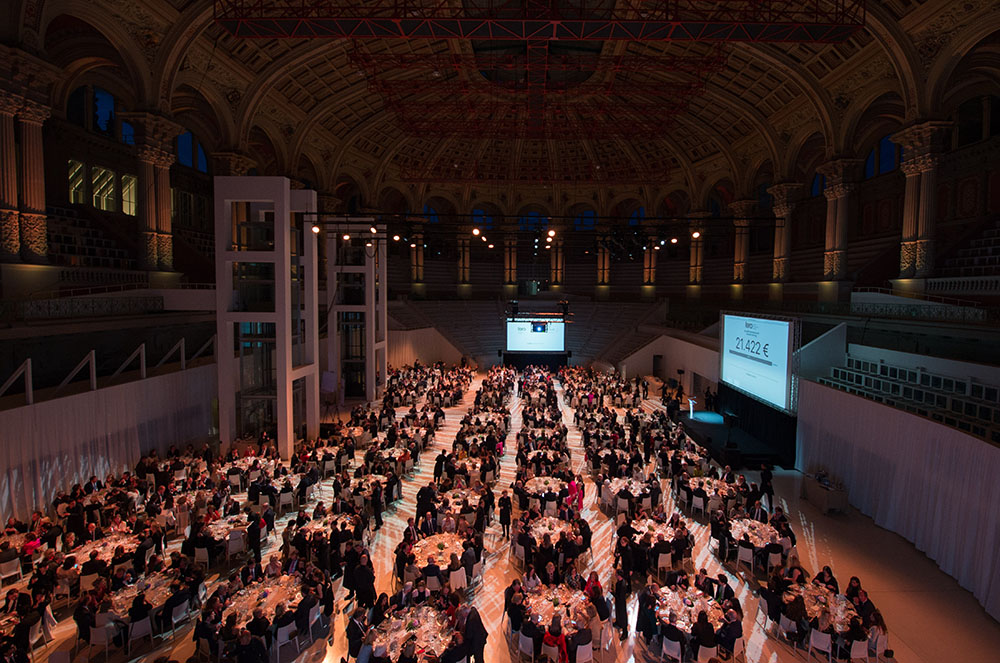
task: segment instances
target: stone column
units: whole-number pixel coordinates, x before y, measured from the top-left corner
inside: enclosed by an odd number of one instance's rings
[[[470,280],[471,246],[469,238],[461,235],[458,239],[458,284],[467,284]]]
[[[655,285],[656,281],[656,268],[658,249],[658,240],[655,236],[651,235],[646,238],[646,243],[643,258],[643,285]]]
[[[15,137],[14,116],[22,105],[22,100],[12,94],[0,91],[0,262],[19,262],[21,246],[18,195],[18,168]]]
[[[730,203],[729,209],[734,218],[734,247],[733,280],[737,283],[743,283],[746,278],[746,265],[749,242],[749,217],[753,212],[757,201],[749,200],[741,200]]]
[[[50,114],[49,109],[39,104],[29,103],[18,110],[18,117],[21,133],[21,156],[20,243],[21,255],[24,262],[39,263],[47,262],[48,245],[47,240],[47,223],[44,172],[44,155],[42,133],[42,125]]]
[[[703,245],[704,219],[709,217],[709,212],[694,212],[689,215],[690,220],[689,227],[691,236],[689,254],[689,285],[699,285],[702,283],[703,271]]]
[[[172,203],[170,181],[170,167],[174,160],[174,156],[171,152],[161,151],[160,157],[154,164],[156,186],[157,230],[157,252],[158,266],[161,271],[173,271]]]
[[[143,146],[138,151],[139,170],[137,179],[138,195],[138,227],[140,239],[140,258],[143,269],[150,270],[156,270],[159,264],[157,230],[157,191],[155,171],[155,165],[160,156],[158,148]]]
[[[517,283],[517,239],[515,234],[508,234],[504,236],[503,253],[503,283],[506,285],[512,285]]]
[[[550,253],[550,279],[551,283],[557,285],[563,283],[564,277],[564,253],[563,240],[560,238],[552,238]]]
[[[417,230],[413,235],[411,242],[411,282],[414,284],[419,284],[423,282],[424,278],[424,255],[423,236],[421,231]]]
[[[847,273],[847,252],[846,237],[853,197],[857,185],[854,181],[856,170],[861,161],[856,159],[840,158],[823,164],[817,170],[826,177],[826,187],[824,194],[827,200],[826,232],[824,254],[824,279],[831,281],[845,280]]]
[[[797,203],[801,185],[797,183],[779,183],[767,189],[774,199],[773,210],[776,218],[775,223],[772,269],[772,281],[777,282],[786,282],[789,278],[788,261],[790,253],[791,229],[791,221],[793,212]]]
[[[597,254],[597,285],[608,285],[610,282],[610,253],[606,245],[607,239],[606,235],[599,238],[599,244]]]
[[[893,141],[903,146],[905,161],[900,165],[906,176],[903,217],[903,228],[900,247],[900,278],[924,278],[932,273],[934,265],[934,249],[936,237],[937,205],[936,197],[937,181],[937,172],[941,154],[945,151],[945,141],[952,126],[952,122],[927,121],[907,128],[893,136]]]
[[[247,156],[234,151],[222,151],[211,153],[213,168],[213,175],[241,176],[245,176],[250,169],[254,167],[254,161]],[[332,214],[333,209],[328,210],[322,210]],[[321,201],[324,196],[322,194],[318,197]]]

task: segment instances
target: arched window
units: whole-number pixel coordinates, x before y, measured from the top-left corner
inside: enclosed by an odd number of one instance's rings
[[[548,217],[543,215],[537,211],[530,211],[520,216],[518,220],[520,231],[532,231],[545,229],[548,225]]]
[[[130,145],[134,145],[135,131],[131,123],[119,119],[119,115],[124,109],[112,93],[98,86],[80,86],[71,93],[67,101],[66,113],[68,121],[87,130]]]
[[[636,226],[640,225],[645,218],[645,212],[644,207],[640,206],[630,214],[628,221],[628,225],[632,226]]]
[[[208,167],[206,154],[202,145],[192,132],[188,131],[178,136],[176,143],[176,150],[177,160],[180,165],[197,170],[203,173],[208,173]]]
[[[586,210],[574,217],[574,230],[593,230],[596,226],[596,212],[593,210]]]
[[[902,155],[902,150],[891,138],[891,134],[887,134],[880,139],[877,145],[872,148],[865,160],[864,173],[864,178],[868,179],[894,171],[899,167]]]
[[[430,206],[425,204],[423,208],[423,213],[429,223],[439,223],[440,219],[437,212],[434,208]]]
[[[824,175],[820,173],[816,173],[812,181],[810,189],[810,196],[814,198],[822,195],[826,187],[826,180]]]
[[[482,230],[493,230],[495,219],[482,209],[476,208],[472,210],[472,216],[473,224]]]

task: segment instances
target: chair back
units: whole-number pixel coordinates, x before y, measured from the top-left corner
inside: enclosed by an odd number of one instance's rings
[[[753,566],[753,553],[752,549],[743,546],[739,546],[738,551],[737,562],[739,563],[744,562],[752,566]]]
[[[796,623],[784,615],[780,615],[779,620],[779,626],[781,630],[786,633],[798,633],[798,627]]]
[[[822,632],[817,629],[812,629],[810,632],[810,641],[809,645],[810,649],[814,648],[820,651],[826,652],[830,652],[832,648],[832,639],[830,634]]]
[[[440,579],[436,576],[428,576],[426,580],[426,586],[429,591],[434,592],[439,592],[441,589],[441,584]]]
[[[682,654],[681,643],[677,641],[674,641],[664,637],[663,641],[661,658],[666,658],[671,660],[675,660],[679,662],[682,660]]]
[[[533,657],[534,655],[534,646],[533,639],[524,635],[519,633],[518,636],[518,651],[523,654]]]
[[[7,578],[16,575],[21,575],[21,562],[19,558],[15,558],[6,562],[0,563],[0,577]]]
[[[194,560],[196,564],[203,563],[207,568],[210,564],[209,552],[207,548],[199,548],[195,548]]]
[[[768,569],[775,566],[781,567],[783,563],[782,557],[782,553],[775,552],[773,553],[769,553],[768,558]]]
[[[107,646],[110,641],[108,630],[106,626],[95,626],[90,629],[90,635],[89,644],[96,646]]]
[[[657,559],[657,568],[660,569],[667,568],[671,568],[671,555],[668,553],[659,553]]]
[[[745,646],[745,638],[742,636],[734,641],[732,656],[734,658],[744,652]]]
[[[693,497],[691,505],[692,510],[700,510],[704,512],[705,508],[705,499],[702,497]]]
[[[560,661],[560,655],[559,648],[552,645],[548,645],[543,643],[541,648],[541,652],[543,656],[547,657],[551,661]]]
[[[479,561],[474,563],[472,573],[473,579],[477,578],[481,578],[483,573],[483,561]]]
[[[129,639],[130,641],[153,635],[152,634],[152,625],[151,618],[148,616],[141,620],[131,623],[129,627]]]
[[[295,624],[294,623],[278,628],[276,632],[276,644],[280,646],[280,645],[291,641],[291,634],[295,628]]]
[[[186,618],[188,609],[188,606],[185,602],[179,605],[174,607],[171,614],[172,620],[174,624],[178,623]]]
[[[449,582],[452,590],[456,591],[467,587],[467,576],[464,568],[450,572]]]
[[[99,577],[99,574],[92,574],[88,575],[80,576],[80,590],[81,592],[92,589]]]
[[[578,645],[576,649],[576,663],[585,663],[593,661],[593,649],[591,643],[585,643],[587,644]]]
[[[707,647],[699,646],[697,660],[698,663],[708,663],[712,659],[718,656],[718,647]]]
[[[849,659],[852,660],[858,658],[868,659],[868,640],[859,640],[857,641],[853,641],[851,645]]]

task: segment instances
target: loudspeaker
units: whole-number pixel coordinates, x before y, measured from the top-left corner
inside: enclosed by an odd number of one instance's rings
[[[572,351],[568,351],[567,354],[567,358],[571,358],[572,356]]]
[[[679,375],[683,375],[685,372],[685,370],[683,369],[677,369],[677,374]]]
[[[497,355],[497,356],[502,358],[503,354],[503,351],[499,349],[498,348]]]

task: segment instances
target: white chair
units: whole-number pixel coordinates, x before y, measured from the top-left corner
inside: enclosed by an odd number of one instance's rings
[[[589,663],[593,661],[593,649],[590,643],[579,645],[576,651],[576,663]]]
[[[0,563],[0,583],[8,579],[15,576],[18,580],[23,579],[23,575],[20,558],[16,558],[7,562]]]
[[[516,565],[523,569],[525,565],[525,550],[523,546],[514,542],[513,548]]]
[[[126,646],[126,655],[130,654],[132,642],[140,640],[148,637],[152,649],[154,642],[151,617],[147,616],[146,618],[130,624],[128,632],[128,640]]]
[[[889,648],[888,635],[885,633],[881,633],[869,638],[868,644],[869,648],[869,654],[874,657],[877,662],[883,658],[886,650]]]
[[[736,659],[741,656],[746,663],[745,642],[745,638],[740,636],[734,643],[732,654],[732,660],[736,661]]]
[[[228,475],[228,481],[232,488],[233,492],[240,492],[241,488],[241,479],[240,475],[234,474],[232,475]]]
[[[483,581],[483,566],[484,566],[482,561],[474,562],[472,573],[472,578],[468,580],[471,582]]]
[[[524,636],[525,635],[518,633],[518,653],[520,658],[526,657],[533,662],[535,657],[534,654],[534,643],[532,638]]]
[[[435,576],[428,576],[426,580],[426,585],[427,589],[433,593],[436,593],[440,591],[442,586],[439,577]]]
[[[814,648],[819,652],[828,653],[828,661],[832,662],[832,639],[831,635],[813,628],[810,632],[809,643],[806,660],[811,660],[811,655]]]
[[[106,626],[114,621],[116,616],[115,613],[110,612],[103,612],[95,614],[95,626],[100,627]]]
[[[862,659],[867,663],[869,660],[868,640],[859,640],[851,642],[851,647],[849,653],[848,661],[853,661],[857,659]]]
[[[187,602],[174,607],[171,614],[171,636],[173,636],[178,624],[182,623],[188,619],[189,615]]]
[[[559,648],[551,645],[547,645],[543,643],[541,649],[541,654],[546,657],[551,661],[556,661],[556,662],[560,660],[560,655]]]
[[[231,562],[231,558],[242,553],[246,550],[243,531],[235,530],[230,532],[227,541],[226,547],[227,563]]]
[[[798,635],[798,628],[797,623],[793,621],[784,615],[780,615],[779,620],[779,633],[786,641],[790,641],[790,636],[793,634]]]
[[[99,574],[92,574],[88,575],[80,576],[80,591],[81,593],[92,589],[99,578]]]
[[[703,516],[705,513],[705,498],[701,497],[693,497],[691,503],[691,511],[692,515],[697,511],[701,511]]]
[[[682,655],[681,642],[670,640],[664,637],[662,644],[660,661],[665,659],[675,661],[681,663],[682,659]]]
[[[40,619],[29,628],[28,641],[30,658],[34,661],[34,649],[37,643],[41,641],[43,645],[43,648],[47,647],[43,631],[43,620]]]
[[[767,567],[766,571],[770,573],[771,568],[783,566],[782,553],[768,553]]]
[[[698,654],[696,659],[697,663],[707,663],[712,659],[718,657],[718,647],[710,647],[712,648],[698,646]]]
[[[450,572],[449,579],[451,590],[456,591],[464,589],[468,586],[467,576],[464,568]]]
[[[741,563],[745,563],[750,567],[751,573],[753,573],[754,567],[754,563],[753,550],[749,548],[741,546],[738,546],[737,569]]]
[[[323,472],[324,478],[332,474],[336,474],[336,460],[326,460],[324,464]]]
[[[188,470],[184,469],[174,471],[174,481],[182,481],[186,480],[187,476],[187,471]]]
[[[197,546],[194,550],[194,560],[195,564],[203,564],[207,570],[210,566],[210,561],[209,550],[206,548],[197,548]]]
[[[281,514],[288,508],[292,508],[294,503],[293,500],[293,494],[290,492],[283,492],[279,493],[278,510]]]
[[[301,650],[301,640],[304,636],[306,638],[305,642],[307,647],[312,640],[312,636],[313,626],[319,617],[320,605],[317,604],[310,609],[307,629],[305,631],[296,633],[296,640],[299,641],[299,646]]]
[[[618,497],[616,501],[616,516],[621,513],[628,513],[629,509],[629,502],[626,498]]]
[[[87,653],[88,662],[94,660],[91,654],[91,650],[96,647],[105,649],[105,660],[108,660],[109,647],[112,639],[106,627],[91,627]]]
[[[293,638],[292,634],[295,629],[295,623],[282,627],[278,628],[276,632],[274,644],[276,657],[280,660],[280,651],[282,646],[290,644],[295,646],[296,652],[296,657],[301,651],[297,638]]]

